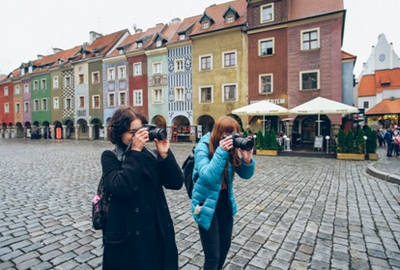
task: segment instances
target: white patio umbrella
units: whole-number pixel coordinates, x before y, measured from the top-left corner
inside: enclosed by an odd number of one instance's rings
[[[289,113],[288,109],[265,100],[264,100],[233,110],[232,112],[233,114],[242,115],[252,116],[259,115],[263,116],[263,135],[265,132],[265,116],[269,116],[288,115]]]
[[[320,121],[321,123],[320,116],[322,114],[341,114],[346,115],[344,114],[358,113],[358,109],[355,107],[321,97],[317,97],[307,102],[289,110],[291,114],[304,115],[313,115],[318,114],[318,136],[320,136]]]

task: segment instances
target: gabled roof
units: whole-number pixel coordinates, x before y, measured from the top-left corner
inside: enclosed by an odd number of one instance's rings
[[[400,99],[392,99],[394,100],[388,99],[384,99],[386,100],[383,100],[379,103],[366,112],[367,115],[371,115],[388,114],[400,114]]]
[[[122,46],[125,42],[126,44],[126,53],[136,51],[143,50],[150,46],[153,42],[154,40],[154,36],[159,32],[163,30],[165,26],[164,24],[160,23],[153,27],[149,28],[144,32],[136,34],[141,34],[135,37],[129,37],[121,44]],[[141,48],[138,48],[137,45],[138,42],[142,42],[143,44]]]
[[[203,15],[199,21],[195,24],[192,31],[191,36],[199,35],[201,34],[229,28],[245,25],[247,20],[247,11],[246,13],[247,5],[247,0],[236,0],[221,4],[209,6],[205,11]],[[231,23],[227,23],[223,16],[230,7],[237,12],[239,16],[235,21]],[[214,24],[211,24],[209,28],[203,29],[201,27],[201,22],[204,18],[206,15],[214,20]]]
[[[212,17],[207,14],[207,12],[204,12],[202,17],[200,18],[199,22],[201,23],[205,20],[211,21],[210,22],[212,25],[215,21]]]
[[[153,42],[146,48],[149,49],[157,49],[156,44],[155,42],[159,39],[161,38],[163,41],[164,42],[168,42],[173,39],[174,36],[179,28],[180,24],[180,22],[176,22],[178,23],[171,23],[165,26],[163,30],[162,28],[162,32],[159,32],[155,34],[153,38]],[[163,46],[166,44],[164,43],[161,45]]]
[[[235,19],[236,19],[240,17],[239,13],[231,6],[229,6],[223,15],[223,16],[225,19],[227,15],[231,12],[233,15],[234,13]]]
[[[385,90],[400,89],[400,67],[395,69],[387,70],[378,70],[372,75],[366,75],[362,76],[360,82],[358,90],[358,97],[369,96],[374,96],[379,93]]]
[[[169,41],[169,44],[175,43],[181,41],[183,41],[179,39],[179,37],[180,34],[185,34],[185,39],[183,40],[188,40],[191,32],[195,23],[198,22],[201,17],[201,15],[196,15],[198,16],[194,16],[187,18],[185,18],[179,25],[179,26],[172,37]]]
[[[357,58],[357,56],[353,55],[342,50],[341,52],[342,58],[342,60],[349,60],[353,59],[356,60]]]

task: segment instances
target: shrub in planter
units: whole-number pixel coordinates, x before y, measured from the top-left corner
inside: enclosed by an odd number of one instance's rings
[[[356,141],[356,150],[355,152],[360,154],[364,154],[365,150],[365,141],[363,137],[364,137],[364,133],[360,128],[357,130]]]
[[[275,131],[271,130],[269,133],[268,142],[267,140],[266,146],[266,150],[278,150],[278,144],[276,139],[276,135]]]
[[[354,135],[352,131],[351,130],[347,133],[346,137],[345,146],[345,153],[356,153],[356,151],[354,139]]]
[[[338,135],[338,140],[337,151],[340,153],[347,153],[346,136],[344,130],[340,129]]]
[[[259,131],[257,132],[256,141],[256,149],[263,149],[262,147],[263,145],[264,137],[261,131]]]
[[[370,127],[366,126],[365,130],[365,134],[367,137],[366,145],[367,151],[367,153],[376,153],[377,145],[377,133],[376,131],[371,129]]]

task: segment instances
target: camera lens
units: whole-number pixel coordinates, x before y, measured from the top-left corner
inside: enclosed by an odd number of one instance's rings
[[[237,147],[243,150],[248,151],[252,149],[254,145],[254,144],[253,140],[247,138],[239,137],[235,137],[233,143],[234,147]]]

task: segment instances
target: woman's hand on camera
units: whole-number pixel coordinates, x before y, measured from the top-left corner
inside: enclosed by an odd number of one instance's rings
[[[149,136],[148,132],[146,128],[141,128],[143,129],[138,130],[132,138],[132,144],[131,149],[137,151],[142,151],[142,150],[148,141],[149,140]]]
[[[166,158],[168,154],[168,150],[170,145],[170,143],[168,139],[160,140],[154,139],[157,150],[161,157],[164,159]]]
[[[220,139],[219,146],[226,151],[228,151],[232,149],[233,147],[233,142],[232,135],[230,135],[225,138],[221,140]]]
[[[253,154],[253,149],[249,150],[250,151],[243,150],[239,148],[239,150],[245,163],[250,165]]]

